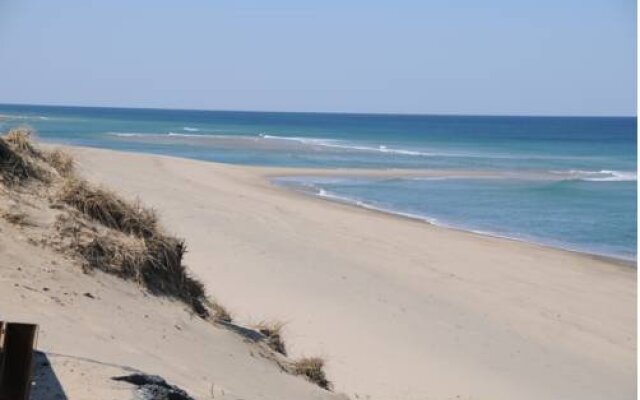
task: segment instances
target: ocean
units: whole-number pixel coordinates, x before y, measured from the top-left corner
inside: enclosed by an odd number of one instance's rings
[[[321,168],[437,169],[442,172],[440,177],[291,177],[274,179],[274,183],[320,197],[407,216],[446,226],[578,251],[636,260],[637,182],[636,117],[517,117],[245,112],[0,105],[0,131],[21,124],[35,128],[40,139],[46,142],[159,154],[235,164]]]

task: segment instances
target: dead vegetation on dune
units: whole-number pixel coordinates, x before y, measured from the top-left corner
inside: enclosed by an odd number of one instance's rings
[[[262,321],[256,325],[255,329],[264,336],[266,340],[266,344],[273,350],[283,355],[287,355],[285,344],[282,335],[282,330],[284,326],[284,323],[277,321]]]
[[[38,158],[42,158],[42,153],[33,145],[32,138],[34,134],[32,129],[26,126],[22,126],[10,130],[3,138],[15,151],[23,156],[28,156]]]
[[[32,139],[34,135],[33,130],[25,126],[12,129],[0,138],[0,174],[4,183],[22,183],[30,179],[49,180],[52,175],[58,175],[62,177],[71,176],[74,170],[73,158],[65,151],[58,149],[48,151],[42,150],[34,145]]]
[[[168,234],[160,227],[156,213],[139,202],[126,200],[107,188],[94,185],[76,176],[73,158],[67,153],[61,150],[40,149],[31,142],[33,134],[30,128],[21,127],[13,129],[0,137],[0,187],[6,195],[20,196],[16,185],[24,185],[21,190],[47,198],[52,209],[56,209],[58,214],[47,239],[42,242],[82,261],[85,273],[98,270],[135,282],[154,295],[171,297],[184,303],[195,313],[205,319],[228,323],[233,319],[225,308],[207,296],[204,285],[192,276],[183,262],[186,246],[184,240]],[[261,322],[255,328],[263,339],[265,345],[275,352],[273,359],[282,367],[291,373],[304,376],[324,389],[331,389],[323,370],[324,362],[319,358],[305,358],[295,361],[278,359],[275,354],[287,355],[282,333],[283,324],[276,322]],[[0,211],[0,217],[14,225],[25,226],[30,224],[28,215],[17,210]]]
[[[38,177],[38,172],[34,165],[29,163],[15,151],[9,143],[4,140],[0,140],[0,177],[5,185],[12,185],[22,183],[31,178]]]
[[[83,180],[73,177],[68,177],[57,194],[59,200],[77,209],[87,216],[106,226],[122,232],[144,238],[151,238],[157,231],[157,217],[154,211],[145,208],[137,201],[133,203],[124,200],[110,190],[94,186]]]
[[[223,306],[219,303],[208,298],[205,303],[206,307],[213,312],[213,316],[216,321],[229,324],[234,320],[230,312]]]
[[[330,390],[331,388],[331,384],[328,380],[324,371],[324,360],[317,357],[308,357],[306,358],[302,358],[294,361],[292,365],[293,373],[304,376],[312,382],[325,389]]]
[[[27,183],[32,180],[47,182],[52,178],[52,168],[44,159],[43,152],[33,145],[31,140],[33,133],[31,129],[27,127],[19,127],[11,130],[0,138],[0,181],[6,186],[13,186]]]
[[[61,150],[42,150],[32,143],[33,131],[26,127],[18,127],[0,137],[0,177],[6,187],[31,182],[46,188],[53,207],[60,210],[55,226],[56,237],[51,240],[59,250],[69,251],[83,260],[87,271],[98,269],[138,283],[154,294],[175,298],[183,302],[203,318],[220,315],[228,319],[228,314],[220,305],[210,310],[212,302],[207,300],[203,284],[191,276],[182,261],[186,248],[183,240],[164,233],[160,228],[154,211],[144,207],[137,201],[127,201],[112,191],[91,184],[75,176],[73,157]],[[21,225],[28,223],[27,215],[14,211],[1,213],[1,217],[14,224]]]
[[[138,202],[128,202],[109,190],[94,186],[83,180],[73,177],[66,179],[56,197],[59,201],[76,209],[79,213],[72,214],[75,219],[86,217],[95,224],[100,225],[102,229],[77,231],[72,244],[76,251],[83,256],[89,268],[102,270],[136,282],[154,294],[176,298],[187,304],[201,317],[206,318],[210,316],[203,284],[190,276],[182,261],[187,247],[183,240],[166,234],[159,228],[155,212],[144,207]],[[63,233],[65,224],[79,227],[78,222],[71,220],[61,221]],[[213,316],[219,314],[213,310]]]
[[[59,149],[55,149],[45,154],[45,158],[46,162],[52,166],[62,177],[69,177],[73,175],[75,168],[75,164],[73,159],[71,155],[64,151]]]

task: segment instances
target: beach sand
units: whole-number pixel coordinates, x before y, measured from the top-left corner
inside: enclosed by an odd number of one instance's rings
[[[327,359],[327,371],[337,390],[358,398],[385,399],[630,399],[636,397],[636,269],[620,262],[498,238],[486,237],[327,201],[273,186],[266,177],[306,173],[300,170],[235,166],[166,157],[73,147],[81,173],[92,180],[104,183],[131,197],[136,196],[159,211],[166,226],[188,241],[187,264],[206,285],[209,293],[228,308],[238,321],[251,322],[271,319],[285,322],[284,335],[292,355],[321,355]]]

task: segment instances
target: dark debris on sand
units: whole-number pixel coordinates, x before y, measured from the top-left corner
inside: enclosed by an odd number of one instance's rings
[[[155,375],[150,375],[139,373],[135,373],[130,375],[115,377],[112,378],[113,380],[126,382],[137,386],[142,400],[195,400],[183,390],[166,382],[162,377]]]

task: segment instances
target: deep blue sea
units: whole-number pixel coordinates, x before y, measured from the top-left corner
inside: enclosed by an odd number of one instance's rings
[[[161,154],[228,163],[273,166],[438,169],[444,174],[440,177],[341,178],[313,177],[276,179],[276,183],[323,197],[410,216],[443,225],[575,250],[630,259],[636,259],[636,189],[637,183],[636,118],[432,116],[163,110],[0,105],[0,130],[23,124],[33,126],[42,141],[57,143]]]

